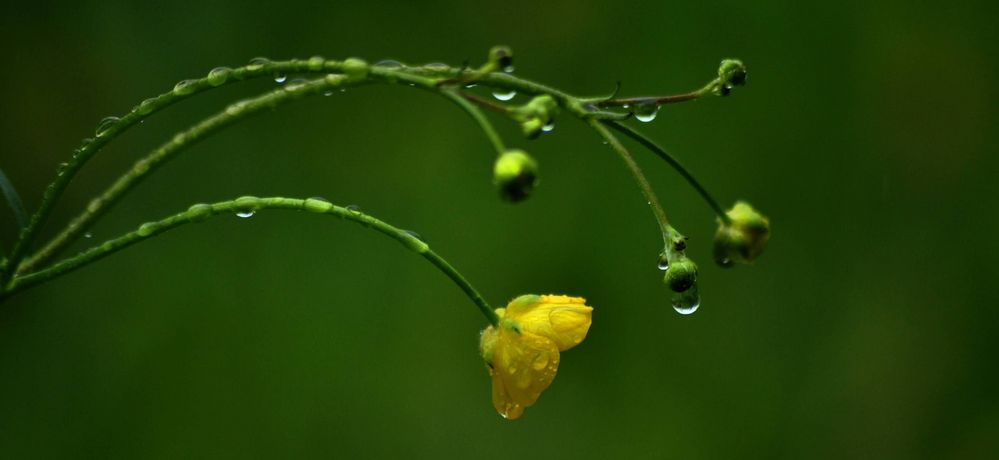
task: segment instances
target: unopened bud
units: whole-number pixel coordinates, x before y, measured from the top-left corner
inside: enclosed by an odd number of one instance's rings
[[[726,214],[730,220],[729,224],[721,222],[714,239],[714,256],[717,263],[722,266],[727,267],[737,263],[749,264],[760,256],[765,249],[770,236],[770,227],[769,220],[746,203],[741,201],[735,204]]]
[[[683,257],[678,260],[671,261],[664,277],[664,283],[672,290],[676,292],[683,292],[695,285],[697,277],[697,266],[693,261],[685,257]]]
[[[491,63],[495,63],[496,67],[500,70],[507,68],[513,64],[513,54],[511,49],[507,46],[493,46],[489,52],[489,60]]]
[[[527,198],[538,183],[538,166],[536,161],[525,152],[521,150],[506,150],[496,161],[494,167],[494,181],[499,188],[501,197],[507,201],[518,202]]]

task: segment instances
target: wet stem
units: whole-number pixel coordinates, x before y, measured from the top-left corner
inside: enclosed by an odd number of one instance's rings
[[[627,118],[627,114],[598,111],[595,106],[622,106],[627,100],[607,100],[595,105],[554,88],[501,72],[475,72],[467,69],[368,65],[358,60],[335,61],[314,57],[307,60],[271,61],[256,59],[246,66],[232,69],[216,68],[204,78],[182,81],[171,91],[146,100],[121,117],[102,120],[96,137],[84,141],[46,189],[39,208],[28,220],[0,272],[0,298],[66,273],[160,232],[144,235],[138,230],[91,248],[77,255],[43,268],[49,261],[82,235],[117,202],[149,174],[187,148],[228,126],[257,113],[306,96],[327,93],[333,89],[376,83],[400,84],[439,94],[460,107],[474,119],[498,155],[505,150],[504,142],[477,105],[514,119],[513,110],[459,89],[472,78],[478,84],[494,89],[530,95],[551,95],[562,108],[590,124],[624,160],[650,205],[665,239],[671,230],[665,214],[649,184],[629,153],[609,131],[605,123],[618,130],[624,126],[612,121]],[[286,74],[322,74],[320,78],[292,84],[234,104],[178,134],[143,158],[95,199],[56,236],[31,256],[27,257],[41,228],[75,175],[102,148],[131,127],[172,104],[214,88],[240,81]],[[423,255],[459,285],[492,324],[496,324],[496,315],[485,301],[452,266],[428,249]],[[306,201],[271,197],[255,204],[262,208],[303,209]],[[365,220],[375,229],[406,242],[412,236],[376,220]],[[145,227],[164,230],[191,221],[190,216],[183,213]],[[700,97],[703,90],[689,94],[656,99],[663,103]],[[684,169],[682,173],[718,211],[717,205]],[[233,201],[211,204],[212,209],[225,210]],[[657,152],[675,167],[683,168],[663,151]],[[331,213],[343,216],[343,208],[330,205]],[[634,133],[624,130],[626,134],[655,150]],[[446,85],[447,81],[458,81],[459,85]]]

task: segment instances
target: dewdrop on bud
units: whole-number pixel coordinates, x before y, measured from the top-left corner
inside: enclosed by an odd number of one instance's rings
[[[498,186],[501,198],[511,202],[517,202],[522,201],[528,197],[538,183],[538,166],[536,161],[525,152],[521,150],[507,150],[498,157],[494,166],[494,183]]]
[[[691,260],[682,255],[679,259],[670,262],[663,281],[669,288],[675,292],[683,292],[695,285],[697,277],[697,265]]]
[[[714,238],[714,257],[716,262],[723,267],[729,267],[736,263],[746,264],[751,263],[763,253],[770,237],[770,224],[768,219],[751,207],[748,203],[739,201],[726,213],[731,223],[719,222],[719,227]]]

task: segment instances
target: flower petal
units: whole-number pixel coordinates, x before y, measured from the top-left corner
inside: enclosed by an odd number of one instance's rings
[[[510,302],[505,311],[505,317],[516,321],[521,327],[523,331],[547,337],[555,343],[560,351],[564,351],[577,345],[585,338],[592,321],[592,307],[586,306],[584,298],[559,295],[523,295]]]
[[[493,381],[492,396],[494,407],[501,416],[512,420],[521,416],[525,408],[532,406],[542,392],[551,384],[557,372],[560,355],[555,343],[545,337],[525,332],[518,332],[510,328],[501,327],[493,351],[492,362],[488,369]]]

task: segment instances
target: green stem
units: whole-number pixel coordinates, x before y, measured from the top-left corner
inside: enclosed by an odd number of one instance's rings
[[[325,77],[295,84],[290,84],[257,97],[234,103],[222,111],[175,135],[172,140],[162,145],[145,157],[137,161],[130,170],[120,177],[99,196],[90,201],[86,209],[69,223],[66,228],[52,239],[31,258],[27,260],[17,269],[17,273],[23,273],[36,269],[81,235],[127,192],[153,171],[180,152],[221,129],[249,116],[260,112],[309,95],[319,94],[337,87],[358,83],[343,75],[330,74]]]
[[[490,141],[497,153],[502,154],[506,149],[500,137],[492,125],[481,111],[464,97],[456,90],[442,89],[440,93],[460,107],[474,119]]]
[[[451,279],[475,304],[491,324],[497,325],[499,320],[495,312],[473,286],[451,265],[424,242],[412,234],[371,216],[352,209],[335,205],[320,199],[298,199],[279,197],[258,198],[254,197],[242,197],[234,200],[218,202],[213,204],[197,204],[184,211],[158,221],[144,223],[135,230],[86,250],[75,256],[63,260],[37,272],[17,276],[10,281],[3,295],[11,295],[25,289],[67,273],[142,241],[185,224],[202,221],[212,216],[242,212],[256,212],[267,209],[279,209],[298,210],[340,217],[373,229],[398,241],[407,248],[421,255]]]
[[[622,159],[629,169],[646,199],[660,227],[665,244],[669,245],[673,234],[677,233],[669,223],[665,213],[661,205],[650,184],[640,168],[628,151],[612,133],[605,127],[603,122],[591,118],[588,122],[607,142],[612,148]]]
[[[729,224],[731,220],[718,203],[685,167],[673,156],[663,148],[643,134],[631,127],[619,122],[613,121],[607,121],[608,125],[631,138],[646,147],[673,167],[702,197],[724,223]]]
[[[264,61],[233,69],[227,72],[221,71],[199,79],[186,80],[176,86],[173,90],[145,100],[123,116],[116,122],[100,132],[92,139],[85,139],[68,162],[63,165],[54,181],[47,186],[38,209],[31,217],[27,225],[21,231],[10,256],[8,266],[12,267],[7,274],[0,273],[0,284],[9,279],[30,249],[42,226],[50,216],[55,205],[79,170],[104,146],[132,127],[138,124],[153,114],[177,102],[216,87],[240,81],[283,73],[295,73],[318,72],[325,73],[342,71],[342,61],[323,60],[319,57],[306,60],[298,59],[286,61]]]

